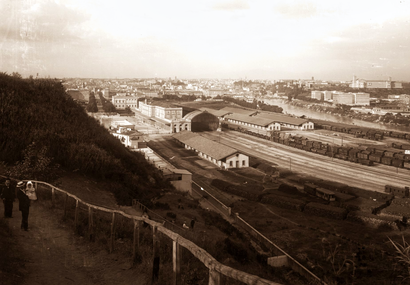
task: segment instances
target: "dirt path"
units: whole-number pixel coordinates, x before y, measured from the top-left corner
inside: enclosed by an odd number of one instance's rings
[[[26,285],[39,284],[43,285],[88,284],[147,284],[144,277],[130,268],[130,259],[112,254],[90,243],[75,235],[72,229],[63,224],[52,212],[36,202],[31,205],[29,219],[29,231],[20,230],[21,220],[21,214],[18,210],[18,203],[15,201],[13,209],[13,218],[9,219],[3,218],[3,204],[0,205],[1,226],[6,229],[0,235],[0,253],[7,252],[10,263],[4,260],[0,264],[0,283],[4,285]]]

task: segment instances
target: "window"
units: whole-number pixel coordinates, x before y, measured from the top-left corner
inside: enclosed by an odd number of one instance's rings
[[[231,160],[229,165],[232,167],[233,165],[233,160],[232,162]]]
[[[242,162],[242,166],[245,166],[246,165],[246,161],[244,159]]]

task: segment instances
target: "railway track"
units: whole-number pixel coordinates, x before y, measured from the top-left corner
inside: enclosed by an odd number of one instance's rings
[[[372,191],[384,192],[384,185],[389,184],[399,186],[410,185],[410,171],[406,169],[400,169],[379,164],[370,167],[317,154],[308,152],[284,145],[238,132],[229,131],[218,133],[203,133],[204,136],[242,151],[252,156],[260,157],[281,167],[290,169],[293,171],[319,178],[338,182]]]

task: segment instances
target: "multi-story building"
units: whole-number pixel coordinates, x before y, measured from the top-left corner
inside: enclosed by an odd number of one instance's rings
[[[357,93],[353,93],[354,95],[354,104],[357,105],[367,106],[370,105],[370,94],[368,93],[359,92]]]
[[[322,101],[324,99],[324,95],[322,91],[311,91],[311,98],[314,99]]]
[[[182,108],[179,107],[175,108],[171,108],[156,106],[155,109],[155,117],[169,122],[174,121],[181,120],[182,118]]]
[[[135,109],[138,108],[138,97],[134,96],[127,96],[121,95],[117,95],[112,97],[112,104],[118,109],[125,109],[126,107],[135,108]]]
[[[333,95],[332,91],[323,91],[324,99],[325,101],[329,101],[333,99]]]
[[[172,107],[167,107],[152,105],[140,101],[139,105],[139,109],[142,114],[149,117],[154,117],[165,121],[168,122],[181,120],[183,112],[181,107],[174,108]]]
[[[333,104],[354,105],[366,106],[370,105],[370,95],[369,93],[359,92],[355,93],[333,92]]]
[[[155,110],[156,106],[155,105],[151,105],[143,102],[139,102],[138,108],[143,115],[150,117],[155,117]]]
[[[353,76],[353,78],[352,82],[350,86],[351,88],[355,88],[362,89],[360,88],[375,89],[386,89],[403,88],[401,82],[392,81],[390,76],[387,80],[365,80],[356,78],[356,76]]]
[[[354,103],[354,97],[352,93],[336,92],[334,92],[333,95],[333,104],[351,105],[355,104]]]

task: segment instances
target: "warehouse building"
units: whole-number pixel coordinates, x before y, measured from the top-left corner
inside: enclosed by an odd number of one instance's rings
[[[206,138],[194,133],[190,132],[181,132],[174,135],[174,139],[181,143],[187,149],[193,150],[198,153],[198,156],[213,163],[214,164],[223,169],[249,167],[249,156],[246,155],[235,149],[225,145]]]

